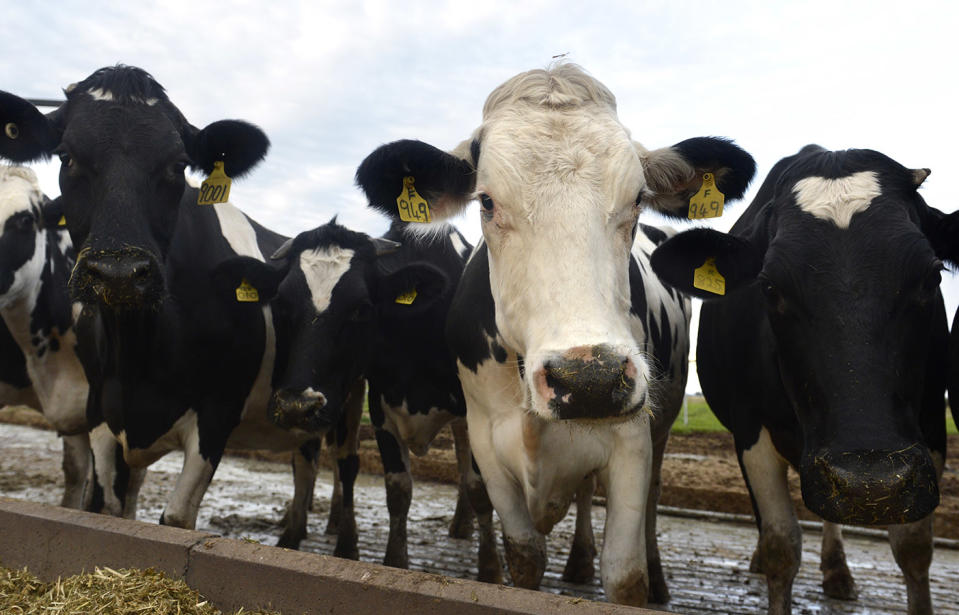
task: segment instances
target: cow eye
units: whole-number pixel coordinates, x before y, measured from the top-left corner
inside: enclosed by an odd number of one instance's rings
[[[68,167],[72,167],[74,165],[74,161],[72,157],[68,153],[64,152],[59,152],[58,156],[62,164]]]
[[[782,294],[772,281],[764,277],[760,277],[759,280],[760,289],[770,309],[781,314],[785,309],[785,301]]]
[[[494,209],[495,205],[492,199],[486,194],[481,194],[480,197],[481,206],[485,212],[491,213]]]

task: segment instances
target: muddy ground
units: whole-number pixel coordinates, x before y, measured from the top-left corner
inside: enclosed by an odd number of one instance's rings
[[[756,536],[755,528],[748,523],[731,523],[660,514],[658,532],[665,567],[673,598],[666,607],[679,613],[756,613],[765,611],[765,580],[747,571]],[[224,460],[201,507],[198,529],[236,538],[274,544],[280,532],[278,522],[293,488],[287,463],[235,457]],[[417,478],[410,518],[410,556],[411,568],[475,579],[475,541],[447,539],[446,531],[452,512],[454,487],[423,480],[427,476],[448,484],[456,480],[449,440],[441,437],[437,451],[413,460]],[[860,598],[855,603],[824,599],[819,586],[818,558],[820,534],[809,527],[804,532],[803,563],[794,588],[794,613],[905,613],[905,594],[902,580],[885,540],[846,534],[846,548],[850,566],[860,588]],[[740,513],[749,512],[749,503],[727,433],[676,437],[671,441],[666,462],[663,505]],[[63,481],[58,469],[60,444],[53,433],[0,424],[0,495],[51,503],[58,502]],[[389,523],[381,479],[369,474],[360,476],[356,494],[361,560],[377,562],[382,558]],[[560,579],[572,531],[571,515],[555,529],[548,542],[550,567],[543,581],[543,590],[594,599],[604,599],[600,584],[570,585]],[[151,467],[142,494],[138,519],[155,523],[174,484],[182,457],[173,453]],[[933,599],[939,613],[959,613],[959,586],[956,582],[959,554],[954,544],[938,547],[932,569]],[[323,472],[317,483],[317,497],[303,550],[330,554],[336,539],[323,533],[332,476]],[[944,508],[937,525],[955,527],[959,480],[954,469],[950,469],[944,482]],[[373,472],[379,464],[374,442],[364,439],[362,457],[364,470]],[[597,505],[592,513],[600,545],[605,509]],[[12,420],[37,422],[38,415],[21,413]],[[953,451],[959,451],[959,440],[952,438]]]

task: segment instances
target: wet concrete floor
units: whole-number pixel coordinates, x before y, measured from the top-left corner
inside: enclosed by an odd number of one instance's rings
[[[765,579],[747,571],[757,535],[753,525],[694,519],[664,514],[659,515],[659,541],[672,599],[664,608],[672,612],[693,614],[764,613],[766,609]],[[219,468],[201,508],[197,529],[235,538],[274,544],[281,531],[278,524],[292,491],[292,477],[287,465],[227,457]],[[906,612],[905,587],[886,540],[847,535],[845,545],[849,565],[859,587],[860,599],[849,603],[823,597],[818,566],[820,533],[805,530],[803,546],[803,563],[793,591],[793,611],[798,614],[873,614]],[[453,486],[422,482],[414,483],[414,496],[409,518],[411,568],[458,577],[475,578],[475,541],[450,539],[446,531],[456,502]],[[0,426],[0,495],[53,504],[57,504],[61,495],[60,442],[52,432],[5,424]],[[382,477],[360,474],[355,497],[362,561],[378,562],[382,558],[389,526]],[[572,512],[548,537],[549,567],[542,586],[545,591],[602,600],[604,595],[598,580],[586,586],[566,584],[560,579],[573,529]],[[959,549],[937,548],[930,573],[935,612],[959,614]],[[151,468],[141,494],[138,519],[156,523],[173,486],[183,457],[172,453]],[[303,550],[331,555],[336,537],[324,535],[332,475],[324,471],[317,480],[315,504]],[[601,543],[605,509],[594,506],[593,519],[598,547]]]

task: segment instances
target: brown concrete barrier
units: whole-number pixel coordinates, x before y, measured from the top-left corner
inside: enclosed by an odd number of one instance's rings
[[[8,567],[25,567],[45,581],[105,566],[113,568],[153,568],[185,581],[219,608],[229,610],[244,608],[272,608],[285,614],[316,613],[394,613],[486,615],[494,613],[578,615],[607,614],[653,615],[653,611],[453,578],[427,573],[403,570],[217,537],[206,533],[161,526],[0,497],[0,563]]]

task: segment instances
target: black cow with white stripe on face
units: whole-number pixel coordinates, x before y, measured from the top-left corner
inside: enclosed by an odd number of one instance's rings
[[[939,284],[943,261],[958,259],[955,214],[947,216],[927,205],[916,190],[930,171],[908,169],[884,155],[870,150],[829,151],[811,145],[775,164],[753,202],[727,235],[701,228],[674,237],[655,252],[652,265],[659,275],[682,290],[704,297],[698,344],[698,371],[706,398],[719,419],[734,433],[738,455],[755,504],[761,536],[754,565],[768,577],[770,613],[788,612],[791,587],[801,553],[799,530],[786,487],[786,463],[799,469],[805,506],[831,523],[889,524],[894,554],[906,574],[910,612],[931,612],[927,570],[931,556],[931,514],[938,502],[937,480],[942,471],[945,451],[944,402],[947,326]],[[824,587],[830,596],[848,598],[856,595],[835,527],[827,523],[823,553]],[[724,277],[726,297],[696,287],[696,277]],[[703,265],[711,257],[716,274]]]
[[[271,308],[257,301],[240,304],[217,295],[211,282],[216,265],[238,254],[264,260],[287,239],[258,225],[228,203],[198,207],[198,189],[187,184],[183,171],[187,166],[209,172],[222,160],[227,175],[235,177],[248,171],[265,155],[269,141],[259,128],[233,119],[216,122],[201,130],[190,124],[149,74],[131,66],[106,67],[66,89],[67,102],[45,117],[26,100],[0,92],[0,157],[23,162],[56,153],[62,161],[60,176],[63,209],[79,258],[71,280],[80,357],[90,384],[88,423],[113,435],[121,443],[126,463],[142,469],[172,449],[185,450],[184,469],[160,522],[185,527],[194,526],[200,502],[230,436],[237,446],[299,451],[306,456],[316,447],[271,425],[266,419],[274,352]],[[127,494],[110,478],[98,482],[107,489],[93,495],[100,506],[120,514]],[[96,456],[97,474],[111,460]],[[256,426],[234,432],[241,419]]]

